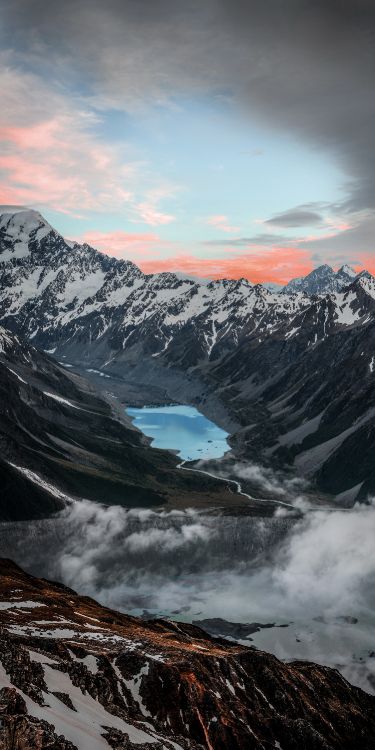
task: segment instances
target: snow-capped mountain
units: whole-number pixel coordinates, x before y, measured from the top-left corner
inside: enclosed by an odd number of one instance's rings
[[[32,339],[36,345],[52,352],[82,350],[82,346],[103,351],[102,364],[116,357],[117,353],[141,347],[146,354],[185,366],[193,366],[207,359],[214,360],[231,351],[243,340],[255,335],[264,336],[285,329],[285,335],[289,337],[296,326],[292,322],[315,304],[301,289],[293,293],[276,294],[259,284],[253,286],[248,280],[222,280],[203,283],[169,273],[146,275],[133,263],[105,255],[88,246],[66,242],[36,211],[7,209],[0,217],[0,318],[5,326]],[[342,311],[353,307],[336,287],[354,280],[345,266],[335,275],[329,267],[321,267],[305,278],[308,287],[312,278],[335,279],[331,305],[336,309],[336,324],[347,325],[360,318],[358,312],[354,317]]]
[[[342,289],[350,284],[357,275],[355,271],[348,265],[344,265],[336,272],[328,265],[322,265],[315,269],[305,277],[295,278],[290,281],[282,290],[283,293],[290,294],[294,294],[298,292],[303,292],[309,295],[316,295],[325,294],[333,292],[340,292]]]
[[[251,334],[265,315],[269,324],[276,324],[309,303],[302,295],[284,296],[275,295],[260,285],[253,285],[246,280],[225,280],[202,283],[170,273],[145,275],[131,262],[118,260],[98,252],[89,246],[68,243],[35,212],[26,210],[1,214],[0,226],[0,316],[5,326],[21,332],[43,348],[59,350],[64,343],[105,342],[108,349],[125,350],[141,342],[149,354],[157,357],[166,352],[174,341],[179,342],[183,333],[192,341],[189,347],[190,365],[201,359],[236,345],[242,336]]]
[[[139,385],[162,387],[170,398],[200,404],[212,418],[220,417],[233,434],[232,445],[245,457],[291,467],[330,494],[341,495],[350,489],[352,499],[375,491],[375,482],[370,455],[372,448],[372,411],[375,407],[373,376],[375,372],[375,279],[366,271],[357,275],[345,265],[336,273],[327,265],[313,271],[293,293],[274,293],[259,284],[254,285],[245,279],[212,281],[208,284],[169,273],[146,275],[134,264],[105,255],[88,246],[67,242],[35,211],[6,209],[0,219],[0,319],[4,326],[32,341],[35,346],[85,369],[98,368],[102,374],[115,375]],[[353,453],[353,440],[361,446],[357,462],[348,460]],[[311,447],[312,455],[298,458]],[[322,284],[330,289],[322,293]]]
[[[177,623],[162,619],[147,621],[111,610],[61,584],[28,575],[10,560],[0,559],[0,746],[5,749],[40,750],[151,750],[267,750],[273,748],[313,748],[317,750],[372,750],[375,730],[375,697],[348,683],[337,670],[307,662],[282,663],[274,656],[238,643],[213,638],[196,626],[182,622]]]

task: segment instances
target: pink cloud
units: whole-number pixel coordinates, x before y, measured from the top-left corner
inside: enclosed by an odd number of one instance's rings
[[[54,209],[72,212],[83,211],[103,211],[115,208],[122,209],[133,201],[133,195],[125,175],[119,167],[116,152],[109,146],[104,144],[99,147],[94,138],[70,117],[65,115],[25,127],[13,126],[0,127],[0,141],[5,145],[4,152],[0,159],[0,177],[3,200],[8,202],[14,195],[22,203],[47,206]]]
[[[200,258],[186,253],[163,259],[141,260],[139,264],[142,270],[147,273],[166,271],[177,271],[205,278],[248,278],[252,283],[273,282],[283,284],[295,276],[304,276],[314,268],[308,251],[287,247],[274,247],[269,249],[259,248],[253,248],[251,252],[235,255],[228,258],[213,259]]]
[[[155,205],[151,203],[147,202],[143,202],[136,205],[136,213],[139,217],[142,222],[151,226],[158,226],[168,224],[174,221],[176,219],[173,215],[162,213],[156,209]]]
[[[229,221],[227,216],[223,215],[215,215],[207,218],[207,224],[213,226],[220,231],[227,233],[231,233],[232,234],[240,230],[240,227],[230,225]]]
[[[6,126],[0,127],[0,141],[8,141],[20,148],[35,149],[41,149],[55,147],[57,143],[61,146],[65,145],[56,137],[59,130],[59,120],[51,120],[37,123],[26,127],[16,126]]]
[[[144,257],[153,256],[157,251],[155,246],[161,242],[157,234],[135,233],[128,233],[121,230],[110,232],[93,231],[86,232],[82,235],[73,239],[81,244],[86,243],[98,249],[107,254],[119,257],[138,260],[139,257]]]
[[[154,226],[170,223],[175,217],[161,208],[164,198],[173,197],[173,186],[160,185],[160,178],[150,173],[148,166],[128,158],[126,145],[107,141],[95,133],[95,128],[99,122],[98,116],[87,105],[58,91],[36,75],[26,73],[4,66],[0,71],[0,86],[2,93],[2,106],[0,112],[0,189],[3,202],[17,202],[79,215],[85,212],[108,213],[120,212],[130,220]]]

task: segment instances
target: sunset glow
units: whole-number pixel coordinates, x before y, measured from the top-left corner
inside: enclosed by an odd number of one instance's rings
[[[347,68],[347,55],[339,48],[335,75],[325,76],[330,53],[324,49],[321,58],[307,53],[312,42],[303,27],[294,35],[281,17],[282,37],[259,8],[258,28],[248,23],[245,37],[241,27],[228,25],[216,1],[194,14],[180,15],[179,5],[159,19],[140,15],[130,5],[111,2],[105,13],[105,34],[100,11],[93,13],[90,4],[81,2],[79,19],[67,12],[57,11],[58,25],[46,14],[26,14],[28,33],[12,35],[19,23],[10,6],[6,15],[0,83],[3,97],[0,115],[0,203],[26,205],[39,210],[66,237],[91,244],[106,253],[130,259],[147,272],[174,270],[208,278],[245,277],[254,282],[270,281],[281,284],[326,262],[336,268],[343,264],[373,269],[375,221],[373,201],[372,132],[368,131],[370,94],[363,74],[359,88],[355,70]],[[347,95],[339,81],[346,81],[355,99],[355,124],[346,118]],[[315,95],[313,82],[319,81],[319,95]]]

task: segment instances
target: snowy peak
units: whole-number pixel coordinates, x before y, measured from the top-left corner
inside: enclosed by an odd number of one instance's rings
[[[324,291],[335,291],[332,287],[332,281],[335,275],[333,269],[327,265],[322,265],[314,270],[304,277],[292,279],[283,289],[283,293],[289,294],[300,291],[310,294],[318,294]]]
[[[39,212],[25,207],[4,206],[0,206],[0,262],[6,262],[12,259],[17,259],[26,257],[32,248],[33,243],[38,243],[54,230]]]
[[[367,271],[363,271],[356,278],[352,284],[351,289],[362,289],[367,295],[373,299],[375,299],[375,278]]]
[[[351,278],[355,278],[357,275],[356,271],[353,268],[346,264],[345,264],[337,271],[337,275],[345,275],[350,277]]]
[[[349,285],[357,275],[355,271],[349,265],[345,264],[336,272],[329,265],[325,264],[315,269],[304,277],[292,279],[282,290],[283,293],[290,294],[300,291],[310,295],[318,295],[336,292],[340,292],[344,287]]]
[[[0,208],[0,228],[2,229],[6,228],[10,235],[16,237],[21,233],[28,235],[36,229],[43,227],[48,228],[48,232],[53,229],[38,211],[24,207],[17,207],[1,205]]]

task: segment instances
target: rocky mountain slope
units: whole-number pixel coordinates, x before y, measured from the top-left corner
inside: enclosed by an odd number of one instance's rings
[[[375,699],[347,682],[337,671],[305,662],[284,663],[263,652],[211,637],[195,626],[161,620],[148,622],[109,610],[86,597],[81,597],[67,587],[29,576],[10,561],[2,559],[0,563],[0,749],[32,750],[103,750],[110,747],[122,750],[133,748],[148,750],[265,750],[280,748],[284,750],[359,750],[371,750],[375,731]]]
[[[239,456],[276,466],[309,479],[313,488],[339,497],[340,502],[350,503],[375,491],[372,457],[375,437],[374,360],[375,280],[367,271],[357,275],[346,265],[336,273],[328,266],[319,267],[303,280],[293,280],[280,295],[245,280],[221,280],[204,284],[169,273],[145,275],[132,263],[104,255],[89,247],[66,242],[36,211],[8,209],[0,217],[0,319],[8,328],[29,338],[38,347],[85,370],[97,369],[104,380],[105,374],[149,387],[162,386],[170,397],[195,404],[233,433],[232,444]]]
[[[297,292],[303,292],[309,295],[323,294],[342,291],[342,289],[350,284],[358,274],[348,265],[344,265],[336,272],[328,265],[322,265],[304,277],[296,278],[289,281],[282,291],[288,294],[293,294]]]
[[[344,291],[333,296],[315,298],[308,309],[295,317],[289,328],[263,340],[255,337],[239,346],[235,352],[225,357],[210,369],[210,379],[220,383],[221,393],[229,411],[237,416],[242,425],[233,438],[240,453],[275,466],[290,466],[293,472],[310,479],[319,490],[334,495],[344,504],[351,504],[355,498],[365,498],[375,492],[375,478],[372,461],[375,432],[375,280],[368,275],[361,275]],[[337,323],[338,311],[343,323]]]
[[[244,499],[228,491],[225,484],[205,476],[177,470],[177,460],[168,452],[153,450],[142,436],[110,401],[104,399],[84,380],[16,336],[0,328],[0,479],[1,485],[0,520],[28,519],[47,515],[61,508],[73,498],[79,497],[111,504],[117,503],[130,507],[172,505],[240,504]]]

